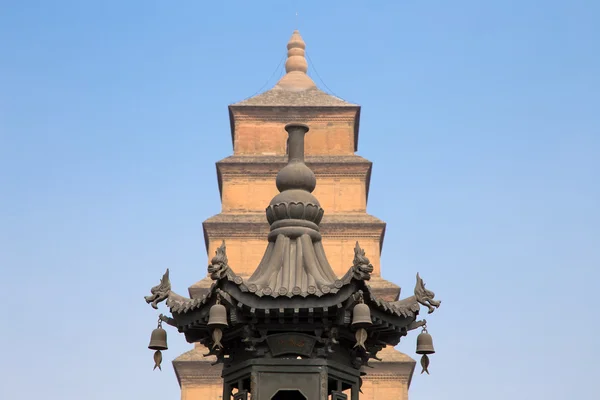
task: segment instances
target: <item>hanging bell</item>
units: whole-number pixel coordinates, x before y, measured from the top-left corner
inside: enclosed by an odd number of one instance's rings
[[[212,328],[224,328],[228,326],[227,317],[227,311],[225,306],[219,303],[217,303],[210,308],[208,326]]]
[[[428,333],[426,329],[424,328],[417,338],[417,343],[416,354],[434,354],[435,352],[433,344],[432,336]]]
[[[148,348],[152,350],[168,350],[167,341],[167,333],[159,324],[158,328],[154,329],[151,335],[151,339]]]
[[[372,325],[372,323],[369,306],[363,303],[359,303],[354,306],[353,313],[352,328],[364,328]]]

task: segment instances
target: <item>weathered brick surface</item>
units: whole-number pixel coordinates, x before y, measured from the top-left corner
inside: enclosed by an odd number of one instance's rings
[[[232,110],[234,131],[233,135],[234,155],[284,155],[286,150],[286,142],[287,134],[283,128],[289,122],[301,122],[309,125],[310,130],[306,137],[305,147],[307,154],[316,155],[350,155],[354,154],[356,143],[357,122],[356,118],[359,112],[359,107],[332,108],[327,110],[311,109],[304,110],[282,107],[262,108],[258,109],[254,107],[237,107]]]
[[[209,254],[214,255],[216,250],[221,244],[223,240],[226,240],[229,264],[237,274],[244,275],[251,275],[254,271],[263,257],[267,242],[264,237],[254,238],[220,236],[216,236],[209,241]],[[375,237],[362,238],[358,236],[354,236],[346,238],[338,238],[324,237],[323,242],[329,262],[335,273],[339,276],[345,274],[352,265],[356,240],[360,240],[360,245],[365,251],[374,267],[374,275],[379,275],[379,239]]]
[[[253,213],[263,211],[274,196],[278,193],[275,183],[275,177],[268,177],[237,176],[223,178],[222,201],[222,213]],[[355,213],[366,212],[366,191],[365,180],[358,177],[345,177],[318,177],[318,185],[314,192],[322,207],[329,213]]]

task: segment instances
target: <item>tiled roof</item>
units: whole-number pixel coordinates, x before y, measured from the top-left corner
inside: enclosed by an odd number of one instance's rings
[[[276,85],[275,87],[263,93],[234,104],[234,106],[297,106],[330,107],[358,107],[356,105],[324,92],[315,86],[301,91],[291,91],[283,89]]]

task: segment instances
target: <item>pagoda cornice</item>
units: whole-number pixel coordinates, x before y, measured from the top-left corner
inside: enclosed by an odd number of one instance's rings
[[[353,214],[325,214],[320,225],[321,233],[328,238],[375,238],[379,240],[380,252],[382,248],[385,235],[386,226],[385,222],[371,215],[363,213]],[[265,221],[264,214],[251,213],[237,214],[229,214],[221,213],[205,220],[203,226],[206,248],[208,252],[210,237],[214,232],[218,232],[219,237],[242,238],[250,238],[265,237],[269,231],[269,224]]]
[[[232,168],[235,166],[243,166],[248,168],[267,169],[275,175],[287,164],[287,156],[282,154],[280,155],[234,155],[224,158],[215,164],[222,169],[227,168]],[[362,171],[372,166],[372,162],[358,155],[311,155],[306,157],[305,163],[312,169],[317,168],[314,173],[324,173],[324,167],[335,167],[341,165],[354,167]]]
[[[283,155],[274,155],[252,156],[239,155],[228,157],[216,163],[217,172],[220,180],[224,175],[251,175],[254,177],[274,178],[278,172],[286,163],[286,157]],[[317,176],[330,176],[334,177],[343,176],[369,176],[372,168],[372,162],[358,155],[350,156],[308,156],[305,163],[312,169]]]
[[[270,180],[274,178],[282,167],[286,165],[287,159],[283,154],[279,156],[275,155],[247,156],[238,155],[225,158],[216,163],[217,178],[220,197],[222,198],[223,192],[223,181],[227,179],[234,179],[238,177]],[[365,183],[365,191],[366,201],[368,202],[369,193],[372,170],[372,162],[358,155],[350,156],[310,156],[306,157],[306,163],[314,172],[317,178],[335,178],[350,177],[364,179]]]

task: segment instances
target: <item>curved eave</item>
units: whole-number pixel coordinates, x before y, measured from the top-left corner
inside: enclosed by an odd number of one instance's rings
[[[216,300],[216,294],[219,293],[224,297],[224,301],[237,310],[248,309],[255,311],[260,310],[263,315],[265,310],[301,310],[320,311],[333,308],[340,309],[351,306],[356,303],[356,293],[361,290],[365,295],[365,301],[370,307],[375,325],[401,330],[415,321],[421,307],[412,296],[399,302],[389,302],[376,298],[370,290],[366,282],[352,278],[345,280],[345,284],[335,293],[331,293],[319,296],[314,295],[296,296],[289,297],[285,296],[274,297],[268,296],[259,297],[254,293],[247,291],[239,277],[228,270],[226,276],[215,281],[205,296],[197,299],[188,299],[171,292],[167,304],[180,331],[184,332],[189,329],[201,329],[208,315],[210,307]]]
[[[284,296],[275,297],[267,296],[260,297],[250,292],[244,290],[234,283],[230,282],[226,282],[223,287],[224,291],[239,303],[249,308],[253,308],[259,310],[282,309],[320,309],[340,306],[343,303],[349,299],[351,295],[360,289],[354,284],[346,284],[335,293],[330,293],[319,296],[309,294],[304,296],[300,295],[290,297]]]

